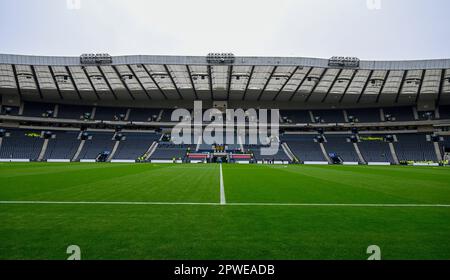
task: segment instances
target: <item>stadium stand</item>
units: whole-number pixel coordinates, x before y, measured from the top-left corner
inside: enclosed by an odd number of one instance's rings
[[[47,103],[42,103],[26,102],[24,105],[24,111],[23,115],[31,117],[45,117],[48,111],[49,111],[53,112],[56,105]]]
[[[146,153],[153,142],[158,140],[160,136],[155,133],[125,133],[126,139],[122,141],[118,147],[118,149],[115,154],[113,159],[120,160],[135,160],[142,156]]]
[[[450,119],[450,106],[442,106],[439,108],[440,114],[440,119]]]
[[[58,118],[67,119],[73,119],[78,120],[84,117],[85,114],[88,114],[89,118],[91,117],[92,109],[92,107],[86,106],[66,105],[60,105],[59,108],[58,114]]]
[[[413,121],[414,117],[412,107],[390,107],[388,108],[384,108],[384,112],[385,116],[389,115],[397,121]]]
[[[254,159],[258,161],[266,161],[270,160],[275,161],[282,161],[286,162],[290,161],[289,157],[286,154],[281,147],[278,149],[276,154],[274,155],[263,155],[262,152],[261,147],[249,146],[245,146],[246,150],[253,152]],[[270,147],[265,147],[268,148]]]
[[[293,123],[311,123],[312,121],[309,111],[289,110],[281,110],[280,113],[280,117],[284,122]]]
[[[336,135],[328,134],[325,135],[327,142],[324,144],[328,153],[334,153],[341,157],[344,162],[360,162],[358,156],[352,142],[348,142],[348,138],[352,135]]]
[[[61,131],[53,132],[54,138],[50,139],[46,152],[43,159],[46,160],[71,160],[75,154],[80,143],[80,141],[78,138],[79,132],[68,131],[68,132]]]
[[[436,154],[432,142],[427,141],[425,134],[399,134],[397,136],[398,142],[394,143],[397,155],[400,161],[437,161]]]
[[[450,136],[446,136],[445,138],[444,136],[444,142],[442,144],[442,148],[444,158],[446,155],[449,160],[450,158]]]
[[[374,135],[376,136],[368,135],[360,135],[360,141],[358,145],[362,155],[366,162],[372,162],[376,163],[378,162],[382,162],[395,163],[391,153],[390,149],[388,145],[384,140],[385,135]]]
[[[380,115],[380,110],[377,108],[368,108],[366,109],[350,109],[346,110],[348,118],[351,119],[353,118],[354,122],[364,123],[377,122],[381,122]]]
[[[162,113],[160,116],[160,121],[163,122],[171,122],[172,109],[164,109],[163,108]]]
[[[161,110],[159,109],[149,109],[137,108],[133,108],[135,109],[131,109],[129,119],[130,121],[143,122],[152,121],[156,121]]]
[[[419,121],[420,120],[431,120],[436,119],[435,112],[433,111],[420,111],[422,112],[418,112]]]
[[[190,145],[175,145],[167,139],[160,142],[155,131],[166,133],[175,124],[162,124],[157,122],[169,122],[174,108],[192,109],[193,100],[203,100],[203,112],[212,107],[221,109],[238,108],[247,109],[280,108],[282,143],[286,143],[272,159],[285,160],[294,154],[300,161],[328,161],[329,154],[337,154],[346,162],[362,162],[356,151],[358,147],[365,162],[397,162],[397,155],[400,161],[437,161],[436,151],[438,146],[426,141],[426,135],[415,132],[420,131],[438,135],[449,130],[450,112],[450,60],[400,61],[358,61],[357,65],[337,65],[322,59],[250,57],[233,57],[232,61],[209,61],[208,57],[134,56],[114,57],[102,64],[84,65],[80,57],[42,57],[11,55],[0,55],[0,85],[1,107],[0,122],[10,129],[10,137],[4,136],[0,145],[1,157],[37,160],[70,159],[80,152],[76,159],[94,159],[103,152],[112,152],[110,159],[134,160],[149,151],[150,159],[163,159],[184,158],[187,151],[203,150],[209,152],[213,151],[213,146],[204,144],[197,147],[197,140]],[[261,143],[253,145],[236,142],[227,146],[230,154],[251,150],[256,160],[262,160]],[[347,132],[355,130],[363,132],[356,147],[347,141]],[[91,139],[84,141],[78,139],[79,129],[90,131]],[[323,145],[313,141],[318,130],[327,136]],[[42,131],[52,131],[54,135],[47,142],[39,136]],[[388,134],[397,136],[397,141],[391,145],[382,139]],[[114,132],[126,130],[125,139],[113,140]],[[439,121],[434,111],[439,106]],[[449,145],[448,138],[440,146]],[[23,127],[32,128],[29,134]]]
[[[126,118],[127,110],[126,108],[122,108],[102,107],[96,107],[96,110],[94,119],[99,120],[105,120],[109,121],[116,120],[116,121],[121,120],[125,120]]]
[[[316,122],[335,123],[345,123],[343,111],[341,110],[314,110],[313,113]],[[317,118],[319,118],[319,121],[317,121]]]
[[[96,159],[98,155],[104,152],[111,152],[113,148],[114,142],[112,139],[114,133],[110,132],[88,132],[92,136],[92,140],[87,140],[79,157],[79,159]]]
[[[188,150],[189,149],[193,151],[195,150],[196,146],[197,145],[176,145],[172,143],[167,142],[163,142],[161,143],[160,143],[155,151],[150,158],[152,160],[165,160],[180,159],[184,159]]]
[[[1,108],[1,114],[4,115],[8,115],[15,116],[19,115],[19,112],[20,108],[16,106],[9,106],[3,105]]]
[[[286,134],[281,137],[282,142],[286,142],[288,144],[292,151],[299,160],[304,162],[307,161],[327,161],[322,152],[318,143],[317,144],[314,140],[315,135],[311,134],[304,135],[296,134]]]
[[[33,130],[9,130],[8,128],[9,137],[4,137],[2,143],[0,150],[0,159],[23,159],[36,160],[38,157],[42,147],[44,141],[41,137],[41,131]]]

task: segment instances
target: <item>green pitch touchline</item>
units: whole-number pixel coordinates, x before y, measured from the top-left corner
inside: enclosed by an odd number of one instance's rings
[[[185,202],[111,202],[89,201],[0,201],[0,204],[55,204],[78,205],[170,205],[181,205],[216,206],[224,205],[229,206],[257,206],[302,207],[356,207],[401,208],[450,208],[450,205],[440,204],[343,204],[305,203],[229,203],[225,204],[219,203],[207,203]]]

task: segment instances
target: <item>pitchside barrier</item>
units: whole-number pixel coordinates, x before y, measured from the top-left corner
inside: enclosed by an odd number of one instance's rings
[[[439,166],[439,164],[437,163],[413,163],[413,166]]]
[[[94,159],[81,159],[80,162],[83,163],[94,163],[97,161]]]
[[[0,159],[0,162],[30,162],[30,159]]]
[[[172,163],[182,163],[182,160],[175,160],[177,161],[169,160],[151,160],[151,163],[167,163],[165,164]]]
[[[47,160],[46,161],[46,162],[51,163],[68,163],[72,161],[69,159],[49,159]]]
[[[190,163],[196,164],[203,163],[205,162],[202,160],[190,160]]]
[[[136,160],[111,160],[111,163],[136,163]]]
[[[259,161],[256,163],[261,164],[269,164],[267,165],[274,164],[279,165],[290,164],[290,162],[286,161],[275,161],[272,163],[268,163],[267,161],[263,162],[264,161]]]
[[[304,164],[307,165],[328,165],[329,163],[325,161],[305,161]]]

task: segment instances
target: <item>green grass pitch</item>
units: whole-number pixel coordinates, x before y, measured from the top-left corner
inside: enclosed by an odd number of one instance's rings
[[[90,164],[2,163],[0,169],[0,259],[67,259],[66,249],[70,245],[79,245],[82,259],[243,259],[250,260],[273,259],[350,259],[363,260],[368,258],[367,246],[378,245],[381,249],[382,259],[450,259],[450,208],[445,206],[450,205],[450,169],[429,167],[321,166],[299,166],[223,165],[223,179],[227,205],[220,205],[220,165],[124,164]],[[15,202],[87,202],[82,204],[58,203],[40,204]]]

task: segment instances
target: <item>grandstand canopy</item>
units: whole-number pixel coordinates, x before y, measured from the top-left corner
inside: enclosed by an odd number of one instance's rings
[[[340,67],[326,59],[282,57],[233,57],[223,61],[219,59],[211,60],[206,56],[127,56],[109,57],[105,54],[102,61],[85,64],[79,57],[51,57],[12,55],[0,55],[0,92],[3,97],[3,104],[14,103],[18,100],[71,103],[90,103],[112,105],[160,106],[165,103],[170,104],[200,100],[210,101],[215,100],[253,104],[287,104],[298,107],[312,106],[325,107],[343,106],[412,105],[419,103],[433,103],[448,104],[450,100],[450,59],[411,61],[358,61],[358,65]]]

